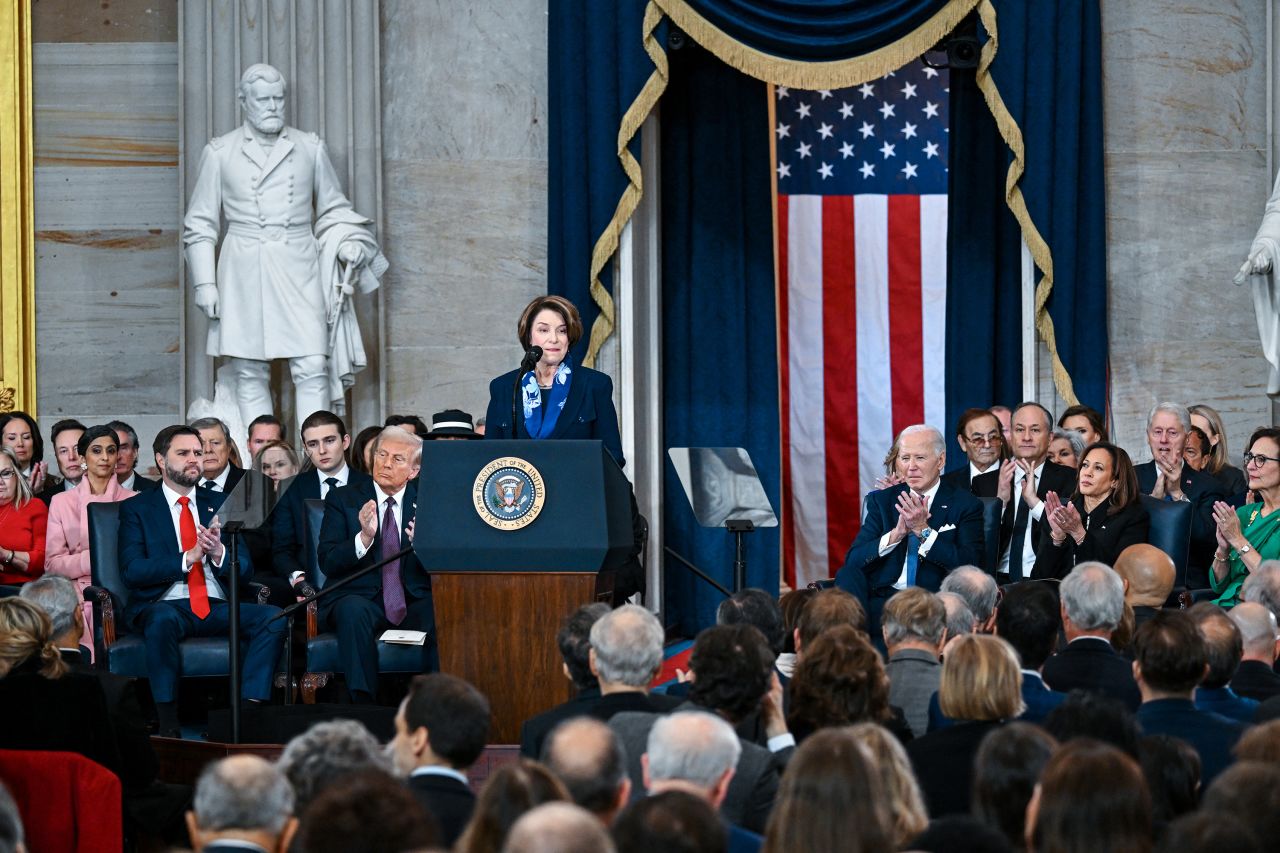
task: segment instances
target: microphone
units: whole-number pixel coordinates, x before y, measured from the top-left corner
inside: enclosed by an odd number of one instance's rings
[[[521,371],[526,372],[531,371],[543,355],[543,349],[538,346],[532,346],[525,354],[521,364]]]

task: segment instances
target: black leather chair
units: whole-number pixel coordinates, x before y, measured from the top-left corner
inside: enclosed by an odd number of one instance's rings
[[[1175,592],[1185,588],[1193,512],[1193,505],[1188,502],[1164,501],[1144,494],[1141,499],[1150,517],[1148,543],[1160,549],[1173,560],[1175,567]]]
[[[88,513],[92,585],[85,589],[84,597],[94,605],[95,636],[101,639],[94,660],[115,674],[144,679],[149,677],[144,640],[141,634],[133,633],[122,617],[130,599],[130,590],[124,582],[118,561],[117,538],[119,523],[119,503],[101,502],[89,504]],[[183,677],[229,677],[228,641],[221,638],[190,638],[179,643],[180,669]],[[264,603],[269,590],[257,584],[250,584],[249,596],[259,603]]]
[[[993,575],[999,570],[1000,550],[1000,538],[1003,503],[998,497],[978,497],[983,506],[984,558],[982,568]]]
[[[307,648],[306,671],[300,684],[304,704],[315,704],[317,691],[327,685],[339,669],[338,636],[332,632],[320,633],[318,626],[318,602],[311,602],[306,608]],[[379,673],[417,674],[431,669],[431,654],[430,641],[422,646],[383,643],[377,640]],[[305,549],[316,588],[322,589],[326,579],[320,568],[319,551],[320,530],[323,519],[325,502],[320,499],[306,499],[306,526]]]

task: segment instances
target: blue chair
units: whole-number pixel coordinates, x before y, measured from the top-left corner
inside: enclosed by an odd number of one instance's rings
[[[1003,502],[997,497],[978,497],[983,505],[984,557],[982,568],[993,575],[999,570],[1001,525],[1003,510]]]
[[[301,688],[304,704],[315,704],[317,691],[327,685],[339,668],[338,639],[335,633],[320,633],[318,626],[318,602],[311,602],[306,609],[307,645],[306,671],[302,677]],[[433,667],[430,643],[418,646],[385,643],[377,640],[379,673],[415,674],[429,671]],[[320,567],[319,552],[320,531],[323,519],[325,502],[320,499],[307,499],[305,518],[306,529],[305,546],[309,566],[317,588],[322,589],[326,579]]]
[[[1170,557],[1175,564],[1175,592],[1185,588],[1194,505],[1188,502],[1164,501],[1144,494],[1141,499],[1150,517],[1148,543],[1158,548]]]
[[[85,589],[84,598],[93,603],[95,636],[100,637],[100,645],[95,651],[95,664],[119,675],[143,679],[149,678],[145,644],[141,634],[132,633],[121,616],[130,601],[131,591],[123,580],[118,560],[117,541],[119,522],[119,502],[101,502],[88,505],[88,524],[92,585]],[[189,638],[181,642],[179,648],[181,677],[229,677],[229,642],[222,638]],[[264,604],[269,593],[265,586],[249,584],[251,600]]]

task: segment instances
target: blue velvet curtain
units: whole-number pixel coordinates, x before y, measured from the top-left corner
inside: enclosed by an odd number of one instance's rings
[[[662,148],[663,348],[664,447],[699,446],[741,446],[747,449],[776,511],[779,507],[780,462],[770,165],[766,85],[736,72],[696,45],[671,52],[671,80],[661,108]],[[726,530],[699,528],[673,468],[665,462],[665,543],[732,589],[733,542]],[[664,561],[667,623],[678,623],[687,636],[712,623],[722,595],[669,558]],[[778,528],[766,528],[747,535],[748,584],[777,594],[779,569]]]

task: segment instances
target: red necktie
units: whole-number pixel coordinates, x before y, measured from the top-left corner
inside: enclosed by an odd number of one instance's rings
[[[209,615],[210,611],[206,582],[201,561],[195,561],[191,567],[188,578],[190,604],[192,611],[198,618],[203,619]],[[190,499],[184,496],[177,499],[181,506],[180,517],[181,548],[184,553],[195,547],[197,537],[195,521],[189,505]]]

